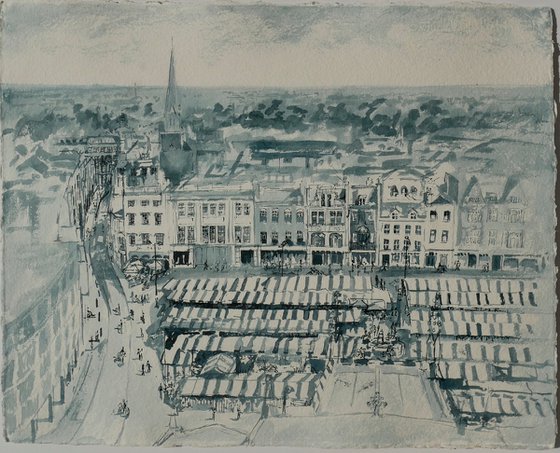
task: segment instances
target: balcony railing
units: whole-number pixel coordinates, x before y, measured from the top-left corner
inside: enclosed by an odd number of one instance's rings
[[[376,250],[375,243],[366,243],[354,242],[350,242],[349,246],[350,250],[367,250],[372,251]]]

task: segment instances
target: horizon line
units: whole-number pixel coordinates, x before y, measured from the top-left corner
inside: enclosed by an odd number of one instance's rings
[[[248,85],[177,85],[177,88],[188,89],[250,89],[254,90],[261,89],[296,90],[310,90],[343,89],[386,88],[471,88],[553,88],[553,84],[468,84],[428,85],[381,85],[339,85],[309,86],[305,85],[299,86],[295,85],[291,86],[276,86],[272,85],[268,86]],[[55,88],[135,88],[158,88],[165,89],[167,85],[137,85],[133,83],[129,85],[107,84],[100,83],[90,84],[51,84],[29,83],[15,83],[5,82],[0,85],[2,88],[6,87]]]

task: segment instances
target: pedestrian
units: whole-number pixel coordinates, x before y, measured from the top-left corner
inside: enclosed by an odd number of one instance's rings
[[[145,366],[142,362],[141,367],[141,375],[144,376],[145,374]]]
[[[211,410],[212,412],[212,420],[215,421],[216,419],[216,407],[214,406],[213,405]]]
[[[158,388],[160,399],[163,399],[163,387],[161,383],[160,383],[158,387]]]
[[[142,324],[145,324],[145,315],[143,311],[142,312],[142,313],[140,317],[140,320]]]
[[[237,415],[237,420],[240,420],[241,412],[241,408],[239,404],[238,404],[236,409]]]
[[[378,288],[379,286],[379,279],[378,275],[375,275],[375,287]]]
[[[140,360],[143,360],[143,348],[141,348],[140,351]]]
[[[132,320],[134,319],[134,312],[131,308],[129,311],[129,315]]]
[[[144,339],[144,332],[142,328],[140,328],[140,338],[143,339]]]
[[[146,367],[147,373],[150,373],[151,371],[151,365],[149,361],[146,362]]]

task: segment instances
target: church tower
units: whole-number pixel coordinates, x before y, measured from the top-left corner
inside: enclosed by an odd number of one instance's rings
[[[167,179],[173,184],[177,184],[186,178],[190,178],[196,174],[197,168],[197,159],[196,144],[188,142],[185,132],[181,127],[180,121],[181,111],[178,102],[178,97],[175,74],[175,65],[173,45],[172,45],[169,68],[168,82],[165,100],[164,115],[164,129],[160,134],[160,165]]]

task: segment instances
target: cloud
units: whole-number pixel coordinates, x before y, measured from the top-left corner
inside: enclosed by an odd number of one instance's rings
[[[3,44],[3,78],[7,83],[60,84],[132,84],[161,85],[165,84],[171,36],[175,43],[178,83],[189,86],[329,86],[362,85],[538,84],[551,83],[551,19],[548,10],[490,7],[435,8],[406,6],[394,7],[223,6],[190,4],[105,3],[87,2],[83,4],[9,4],[5,14],[5,38]]]

